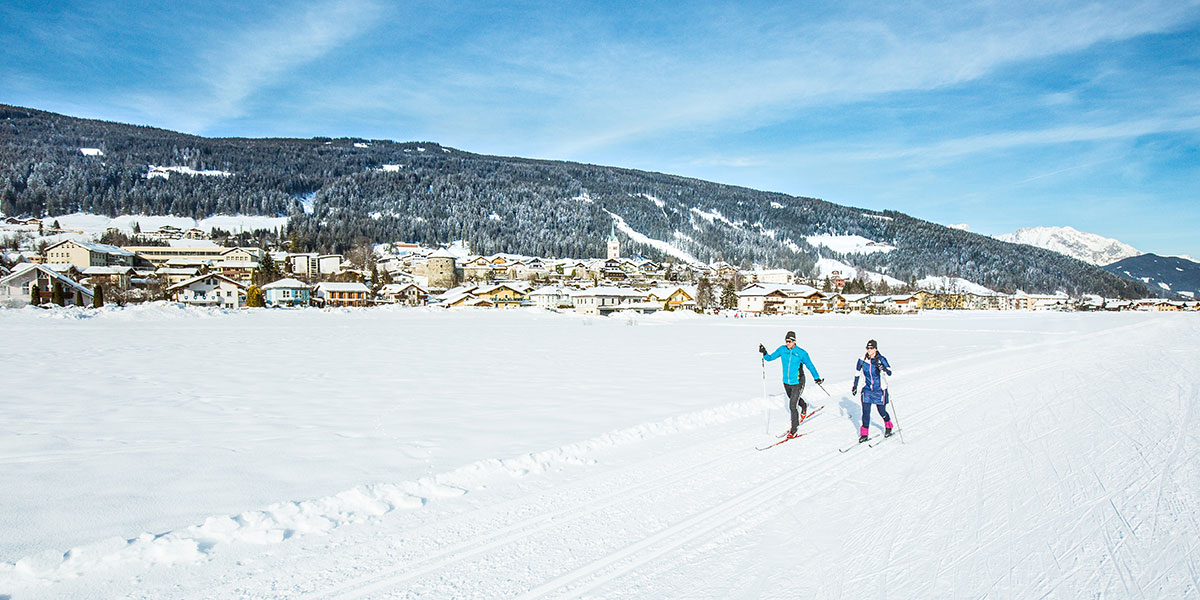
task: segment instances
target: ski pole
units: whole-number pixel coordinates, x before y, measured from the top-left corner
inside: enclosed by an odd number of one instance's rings
[[[814,380],[814,383],[817,383],[818,387],[824,391],[827,395],[831,397],[831,394],[824,388],[822,384],[818,383]]]
[[[767,418],[766,423],[766,428],[765,432],[769,434],[770,432],[770,408],[767,402],[767,395],[765,377],[765,359],[759,359],[762,367],[762,385],[765,410]]]
[[[898,433],[900,437],[902,445],[905,442],[903,436],[903,429],[899,425],[898,412],[897,414],[894,407],[894,403],[889,396],[888,400],[888,404],[892,404],[892,415],[899,430]]]

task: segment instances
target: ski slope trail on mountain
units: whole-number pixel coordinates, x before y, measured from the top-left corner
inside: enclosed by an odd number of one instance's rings
[[[658,355],[675,340],[691,340],[644,373],[617,356],[560,367],[561,377],[584,376],[589,368],[638,381],[624,403],[613,397],[610,416],[596,417],[599,428],[558,448],[513,458],[484,456],[464,467],[426,475],[424,492],[395,480],[422,500],[310,532],[299,530],[272,540],[233,536],[174,561],[79,561],[73,574],[29,564],[0,573],[0,594],[20,598],[398,598],[1136,598],[1193,597],[1200,593],[1200,436],[1195,425],[1200,386],[1191,370],[1200,322],[1191,315],[944,315],[886,318],[695,320],[598,321],[586,326],[597,353],[636,330]],[[766,452],[755,451],[788,427],[777,363],[766,363],[766,400],[756,343],[778,344],[787,329],[795,329],[825,379],[831,398],[812,386],[804,394],[824,415],[804,425],[805,436]],[[856,360],[867,337],[875,338],[895,369],[889,406],[905,437],[841,455],[836,451],[857,439],[861,407],[848,393]],[[553,406],[568,412],[576,402],[601,402],[597,391],[584,388]],[[488,319],[512,319],[538,337],[542,320],[466,316],[469,329]],[[692,394],[697,404],[654,413],[674,393]],[[537,403],[513,403],[511,419],[535,418]],[[729,371],[704,370],[707,352],[732,363]],[[57,463],[13,455],[1,458],[48,470]],[[655,419],[628,421],[641,403]],[[326,520],[347,506],[326,499]],[[577,331],[581,322],[560,320],[549,326]],[[875,414],[871,434],[882,431]]]

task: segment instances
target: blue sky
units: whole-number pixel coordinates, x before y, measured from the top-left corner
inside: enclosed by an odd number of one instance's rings
[[[207,136],[324,136],[433,141],[472,152],[579,161],[673,173],[877,209],[892,209],[944,224],[966,223],[976,232],[995,235],[1028,226],[1064,225],[1118,239],[1150,253],[1200,255],[1200,0],[1088,3],[1062,2],[799,3],[593,2],[235,2],[225,3],[35,2],[0,0],[0,102],[81,116],[150,125]]]

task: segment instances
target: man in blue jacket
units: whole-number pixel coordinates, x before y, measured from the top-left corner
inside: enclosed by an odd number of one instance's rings
[[[796,437],[796,431],[799,424],[807,415],[807,404],[801,396],[805,385],[805,378],[802,367],[807,366],[817,384],[823,383],[807,352],[796,345],[796,336],[794,331],[787,331],[785,338],[785,344],[769,354],[766,349],[761,343],[759,349],[765,360],[772,361],[782,358],[782,378],[785,390],[789,400],[789,408],[791,416],[791,427],[787,435],[789,438]]]

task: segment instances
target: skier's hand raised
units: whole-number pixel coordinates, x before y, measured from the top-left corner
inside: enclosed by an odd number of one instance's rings
[[[768,353],[765,347],[764,347],[761,343],[758,348],[759,352],[764,356]]]

